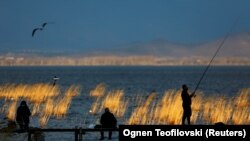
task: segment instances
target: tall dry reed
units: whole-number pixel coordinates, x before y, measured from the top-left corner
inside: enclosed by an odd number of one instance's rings
[[[127,117],[127,120],[123,120],[125,124],[181,124],[182,113],[183,113],[182,109],[181,90],[167,90],[162,96],[156,93],[152,93],[146,97],[139,95],[135,95],[128,99],[123,90],[114,90],[107,92],[105,84],[101,83],[94,88],[90,93],[90,96],[96,98],[90,109],[92,114],[101,114],[106,106],[114,113],[116,117],[122,118]],[[0,99],[4,99],[4,104],[0,112],[6,112],[6,117],[10,120],[15,120],[15,115],[18,103],[22,100],[26,100],[31,106],[32,116],[36,116],[39,117],[40,126],[45,127],[51,117],[61,118],[65,117],[72,101],[73,97],[78,96],[80,92],[80,86],[71,86],[63,92],[59,86],[53,86],[49,84],[40,83],[31,85],[25,84],[8,84],[0,86]],[[250,96],[250,88],[240,90],[238,94],[231,98],[223,96],[205,96],[205,94],[197,93],[196,97],[192,99],[192,115],[191,120],[192,124],[213,124],[216,122],[223,122],[227,124],[250,124],[250,106],[249,102]],[[128,107],[130,108],[128,112]]]
[[[107,92],[109,93],[105,96],[101,97],[97,97],[95,102],[92,105],[90,110],[92,114],[100,113],[104,111],[104,108],[109,108],[112,113],[116,116],[119,117],[123,117],[127,108],[128,102],[124,97],[124,91],[122,90],[113,90],[115,91]]]
[[[20,101],[20,100],[24,100],[28,101],[29,104],[30,102],[30,109],[32,112],[32,116],[39,116],[40,118],[39,120],[41,128],[45,126],[49,120],[50,116],[55,116],[59,118],[63,117],[67,112],[71,102],[72,98],[79,95],[80,91],[80,86],[71,86],[65,91],[65,95],[63,97],[62,95],[59,86],[54,86],[49,84],[39,83],[38,84],[34,84],[30,85],[26,84],[8,84],[1,86],[0,87],[0,99],[5,99],[5,100],[4,108],[2,108],[1,112],[6,112],[6,115],[8,119],[14,121],[17,108],[17,103],[21,102]]]
[[[106,89],[106,85],[103,83],[99,83],[101,84],[98,84],[95,88],[90,91],[90,96],[97,97],[103,96],[105,93]]]
[[[130,117],[127,122],[129,124],[148,124],[152,122],[150,119],[151,119],[151,115],[147,113],[150,113],[150,110],[151,106],[150,108],[151,103],[154,99],[156,95],[157,94],[153,93],[148,96],[148,97],[145,101],[141,100],[142,98],[139,100],[139,106],[136,108],[135,109],[132,113]]]

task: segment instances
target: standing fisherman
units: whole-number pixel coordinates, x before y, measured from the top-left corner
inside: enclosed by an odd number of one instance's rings
[[[183,104],[182,102],[183,112],[182,121],[182,125],[185,125],[185,122],[186,118],[189,126],[190,124],[190,118],[192,114],[191,106],[192,102],[192,97],[196,96],[195,95],[195,92],[194,92],[190,95],[189,96],[188,89],[187,85],[183,84],[182,86],[182,90],[183,89],[181,94],[182,100]]]

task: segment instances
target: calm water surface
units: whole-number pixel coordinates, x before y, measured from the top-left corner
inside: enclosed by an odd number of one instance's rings
[[[82,93],[89,93],[89,90],[100,83],[105,83],[108,89],[123,89],[126,95],[131,95],[135,93],[148,93],[152,91],[155,91],[160,94],[169,89],[179,89],[184,82],[190,87],[190,92],[194,89],[202,74],[205,68],[201,66],[197,67],[185,67],[181,66],[175,67],[129,67],[123,66],[125,67],[0,67],[0,85],[8,83],[15,83],[19,84],[22,83],[26,84],[41,83],[53,83],[53,77],[55,76],[60,77],[57,84],[63,87],[67,87],[73,84],[79,84],[82,88]],[[206,94],[220,94],[233,95],[243,88],[250,88],[250,66],[239,66],[241,67],[229,66],[225,67],[219,66],[211,67],[202,81],[199,89]]]

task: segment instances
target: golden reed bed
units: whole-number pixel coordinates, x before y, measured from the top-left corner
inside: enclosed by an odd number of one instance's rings
[[[106,85],[102,83],[91,90],[89,97],[95,99],[89,110],[89,116],[102,113],[104,108],[108,107],[123,124],[181,124],[182,112],[182,103],[180,94],[181,90],[168,90],[161,96],[155,92],[146,95],[138,94],[134,94],[134,96],[126,96],[123,90],[118,90],[106,91]],[[5,101],[0,110],[1,113],[5,113],[8,119],[14,121],[15,119],[15,112],[21,100],[27,100],[30,104],[30,108],[33,116],[39,116],[40,127],[44,127],[52,116],[56,117],[58,120],[66,116],[73,97],[79,96],[81,88],[78,86],[73,85],[63,91],[59,86],[53,86],[49,84],[40,83],[31,85],[25,84],[7,84],[0,87],[0,99]],[[216,122],[223,122],[227,124],[250,124],[250,106],[249,102],[250,96],[250,87],[239,91],[234,97],[228,98],[224,96],[206,96],[199,91],[193,101],[192,107],[193,111],[191,119],[192,124],[212,124]]]
[[[57,117],[58,119],[66,115],[68,109],[70,105],[72,98],[73,97],[78,95],[80,91],[80,87],[78,86],[70,86],[65,92],[61,92],[59,87],[57,86],[53,86],[49,84],[40,83],[38,84],[29,85],[25,84],[9,84],[2,86],[0,86],[0,99],[4,99],[4,104],[2,107],[1,112],[5,112],[8,119],[12,121],[14,121],[17,107],[21,100],[25,100],[32,104],[30,106],[31,113],[32,111],[32,116],[38,116],[39,118],[40,126],[43,127],[46,125],[50,117],[53,116]]]
[[[104,107],[109,107],[114,114],[125,122],[122,124],[181,124],[182,114],[182,109],[181,90],[167,90],[161,98],[154,92],[145,96],[146,95],[136,94],[132,97],[125,97],[123,90],[114,90],[111,92],[105,92],[106,89],[104,84],[101,83],[94,88],[90,93],[90,96],[95,97],[95,101],[90,109],[91,113],[94,114],[101,113]],[[250,124],[250,88],[246,88],[239,91],[234,97],[228,98],[222,95],[206,96],[202,92],[198,92],[196,97],[192,100],[192,111],[193,109],[191,120],[192,124],[213,124],[217,122],[223,122],[227,124]]]

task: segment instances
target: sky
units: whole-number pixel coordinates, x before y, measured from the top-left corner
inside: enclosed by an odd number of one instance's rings
[[[229,31],[235,21],[239,18],[237,25],[233,29],[233,33],[250,32],[250,0],[70,0],[44,0],[40,1],[28,0],[0,0],[0,52],[22,52],[26,53],[45,52],[79,52],[94,49],[117,48],[136,42],[147,42],[162,39],[174,43],[189,44],[193,44],[209,42],[225,36]],[[51,23],[46,26],[43,31],[37,31],[34,37],[31,36],[32,30],[40,26],[45,22]]]

